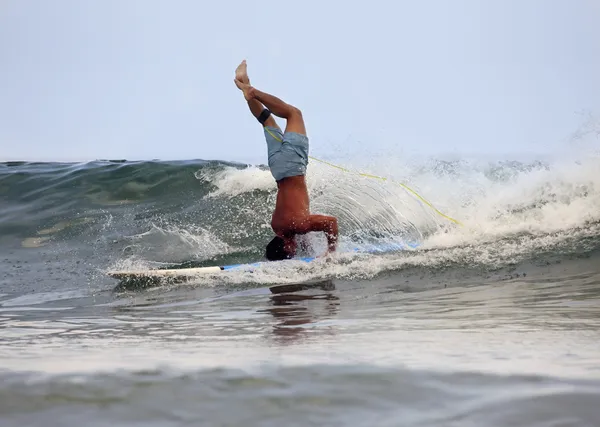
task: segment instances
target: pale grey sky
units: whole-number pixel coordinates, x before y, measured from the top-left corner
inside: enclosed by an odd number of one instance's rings
[[[600,1],[592,0],[325,1],[294,2],[110,0],[3,0],[0,4],[0,160],[90,160],[100,158],[153,159],[219,159],[265,163],[267,157],[260,128],[247,111],[241,95],[232,83],[234,67],[244,58],[248,59],[250,76],[256,86],[302,108],[305,115],[313,156],[347,158],[367,152],[379,155],[402,152],[442,153],[543,152],[559,147],[582,122],[581,112],[599,113],[600,101]]]

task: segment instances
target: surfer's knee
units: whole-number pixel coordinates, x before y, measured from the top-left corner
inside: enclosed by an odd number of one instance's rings
[[[298,108],[290,104],[286,104],[286,108],[282,111],[283,113],[282,117],[286,119],[287,120],[298,118],[302,119],[302,111]]]
[[[288,112],[288,116],[286,117],[287,123],[286,128],[286,132],[292,132],[301,134],[306,136],[306,131],[303,117],[302,112],[299,108],[289,105]]]
[[[292,117],[302,118],[302,111],[298,108],[294,106],[290,105],[290,110],[289,114],[291,118]]]

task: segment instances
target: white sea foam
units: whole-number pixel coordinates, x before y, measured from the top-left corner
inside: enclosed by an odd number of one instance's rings
[[[598,235],[600,218],[600,157],[596,152],[558,159],[528,162],[490,161],[467,159],[456,161],[434,161],[394,160],[389,156],[378,172],[398,182],[406,182],[443,212],[460,220],[465,227],[455,226],[392,181],[383,182],[340,171],[322,164],[310,163],[307,176],[312,211],[336,214],[341,221],[345,241],[370,237],[387,240],[417,238],[421,241],[420,250],[382,256],[359,255],[341,255],[333,262],[316,262],[308,266],[296,261],[266,265],[250,273],[240,271],[222,274],[215,278],[199,277],[198,283],[227,282],[284,283],[328,277],[370,277],[383,271],[400,269],[411,266],[437,267],[449,264],[500,266],[546,250],[552,250],[567,242]],[[231,196],[256,190],[274,190],[274,184],[268,170],[227,168],[215,175],[213,183],[219,189],[212,195]],[[395,164],[396,174],[392,173],[391,164]]]
[[[456,218],[466,225],[453,235],[489,236],[504,236],[525,231],[549,233],[580,226],[586,222],[598,220],[600,201],[600,158],[591,156],[582,161],[569,160],[545,165],[541,163],[519,170],[513,165],[471,161],[447,162],[448,172],[440,171],[444,162],[437,161],[429,166],[397,163],[397,169],[414,173],[408,184],[443,212]],[[393,231],[412,223],[418,230],[431,230],[433,226],[444,226],[450,223],[397,184],[402,180],[384,182],[342,172],[325,165],[313,164],[309,167],[307,178],[313,210],[340,215],[350,228],[361,228],[372,219],[377,221],[378,232]],[[276,189],[268,171],[252,168],[243,170],[228,168],[215,175],[213,182],[219,189],[211,194],[233,196],[242,192]]]
[[[600,158],[590,157],[583,162],[558,162],[543,168],[521,173],[505,181],[484,181],[480,179],[480,187],[476,189],[478,198],[470,203],[455,210],[466,226],[452,229],[449,233],[438,233],[429,238],[427,244],[432,247],[439,246],[450,246],[458,244],[473,244],[495,240],[525,233],[537,235],[564,233],[600,221]]]
[[[197,177],[211,183],[216,186],[215,190],[209,193],[208,197],[226,196],[230,197],[257,190],[272,190],[276,189],[276,185],[271,175],[270,171],[253,166],[242,169],[231,167],[227,167],[222,170],[206,172],[203,172]]]
[[[129,244],[123,250],[123,254],[127,257],[111,269],[126,270],[155,268],[160,266],[172,264],[175,260],[188,261],[192,259],[204,259],[219,255],[226,254],[236,249],[221,240],[213,233],[201,227],[188,225],[184,227],[176,225],[165,224],[159,225],[153,223],[151,228],[146,232],[127,237]],[[169,263],[164,263],[165,258],[172,261]]]
[[[419,250],[381,256],[348,254],[338,254],[332,262],[317,261],[308,265],[299,262],[269,263],[250,272],[239,271],[222,273],[215,276],[199,276],[194,283],[209,285],[217,283],[286,283],[332,277],[371,277],[385,271],[414,267],[435,268],[450,265],[497,267],[522,260],[544,251],[550,251],[600,233],[600,155],[597,149],[597,134],[588,132],[577,139],[578,150],[567,155],[514,159],[489,159],[460,157],[444,160],[389,156],[348,160],[341,165],[346,168],[386,177],[384,181],[337,169],[311,160],[306,174],[312,212],[336,215],[340,220],[342,244],[350,247],[375,242],[419,241]],[[222,198],[256,228],[258,223],[268,227],[267,213],[273,208],[276,185],[269,171],[260,167],[202,169],[196,176],[214,188],[206,198],[217,201]],[[227,238],[194,226],[165,226],[161,224],[132,239],[131,245],[138,244],[158,262],[165,259],[205,259],[237,250],[222,240],[252,239],[247,230],[227,231]],[[407,184],[442,212],[462,222],[464,226],[456,226],[398,183]],[[269,191],[269,197],[253,198],[254,191]],[[320,251],[323,245],[318,236],[310,236]],[[216,212],[224,213],[222,205]]]

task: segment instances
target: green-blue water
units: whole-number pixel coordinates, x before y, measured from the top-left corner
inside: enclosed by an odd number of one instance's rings
[[[600,269],[600,182],[597,157],[584,162],[454,161],[429,160],[400,175],[445,212],[464,221],[465,227],[454,227],[396,185],[367,180],[311,164],[308,176],[312,210],[339,216],[343,248],[374,242],[420,241],[419,249],[384,255],[341,254],[329,262],[271,264],[252,273],[234,272],[197,277],[184,284],[163,284],[144,290],[130,289],[105,276],[108,270],[212,265],[259,261],[272,232],[269,227],[276,189],[267,169],[221,162],[97,162],[82,164],[0,163],[0,425],[159,425],[434,425],[439,426],[600,425]],[[307,236],[316,253],[324,246],[321,235]]]

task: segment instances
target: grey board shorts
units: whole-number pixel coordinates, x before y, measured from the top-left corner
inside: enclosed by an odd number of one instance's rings
[[[285,134],[278,128],[265,126],[264,130],[268,151],[268,164],[272,174],[276,181],[292,176],[305,175],[308,162],[309,144],[308,137],[294,132],[286,132]]]

